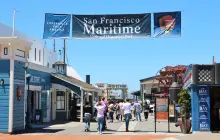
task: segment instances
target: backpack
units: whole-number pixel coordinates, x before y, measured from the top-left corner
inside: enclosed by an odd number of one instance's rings
[[[119,109],[119,105],[115,105],[113,108],[114,111],[118,111]]]

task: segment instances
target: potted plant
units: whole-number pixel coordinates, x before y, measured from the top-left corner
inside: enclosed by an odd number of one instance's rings
[[[180,128],[182,132],[182,133],[187,134],[190,132],[191,128],[191,122],[190,118],[191,108],[191,98],[190,94],[189,94],[187,89],[182,89],[178,95],[178,103],[180,106],[180,114],[181,118],[180,123]]]

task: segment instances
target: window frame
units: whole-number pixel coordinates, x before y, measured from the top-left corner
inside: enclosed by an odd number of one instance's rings
[[[66,108],[65,103],[66,105],[66,97],[65,92],[61,91],[57,91],[56,94],[56,110],[65,110]],[[57,108],[58,102],[62,102],[61,103],[63,102],[64,106],[64,108],[59,109]],[[60,97],[65,97],[63,99],[65,100],[60,100],[62,99],[58,100],[59,95]],[[63,96],[62,96],[57,94],[63,94]]]
[[[8,47],[4,47],[4,55],[8,55]]]

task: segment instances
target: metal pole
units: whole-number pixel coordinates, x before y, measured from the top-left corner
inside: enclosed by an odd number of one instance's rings
[[[14,37],[15,24],[15,20],[16,10],[14,8],[13,13],[13,19],[12,32],[12,37]]]
[[[80,112],[80,121],[82,124],[83,120],[83,112],[84,98],[84,92],[81,88],[81,99]]]
[[[155,126],[155,134],[156,132],[156,106],[157,102],[156,101],[156,96],[155,99],[155,103],[154,110],[154,114]]]
[[[28,128],[26,129],[31,128],[31,114],[30,116],[31,109],[30,98],[31,100],[30,95],[30,91],[29,87],[30,83],[29,85],[30,80],[28,77],[28,81],[26,82],[28,82],[28,86],[27,99],[27,109],[26,120],[27,118],[26,124],[26,128]]]
[[[54,40],[54,45],[53,43],[54,47],[54,52],[56,52],[56,50],[55,39]]]
[[[170,118],[169,115],[170,117],[169,112],[169,106],[170,100],[168,96],[168,134],[170,131]]]
[[[64,64],[66,64],[66,60],[65,62],[66,58],[66,39],[64,39]]]

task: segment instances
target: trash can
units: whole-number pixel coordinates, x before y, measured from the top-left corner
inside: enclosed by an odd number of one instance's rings
[[[35,111],[35,122],[36,124],[43,123],[43,115],[42,110],[38,109]]]

